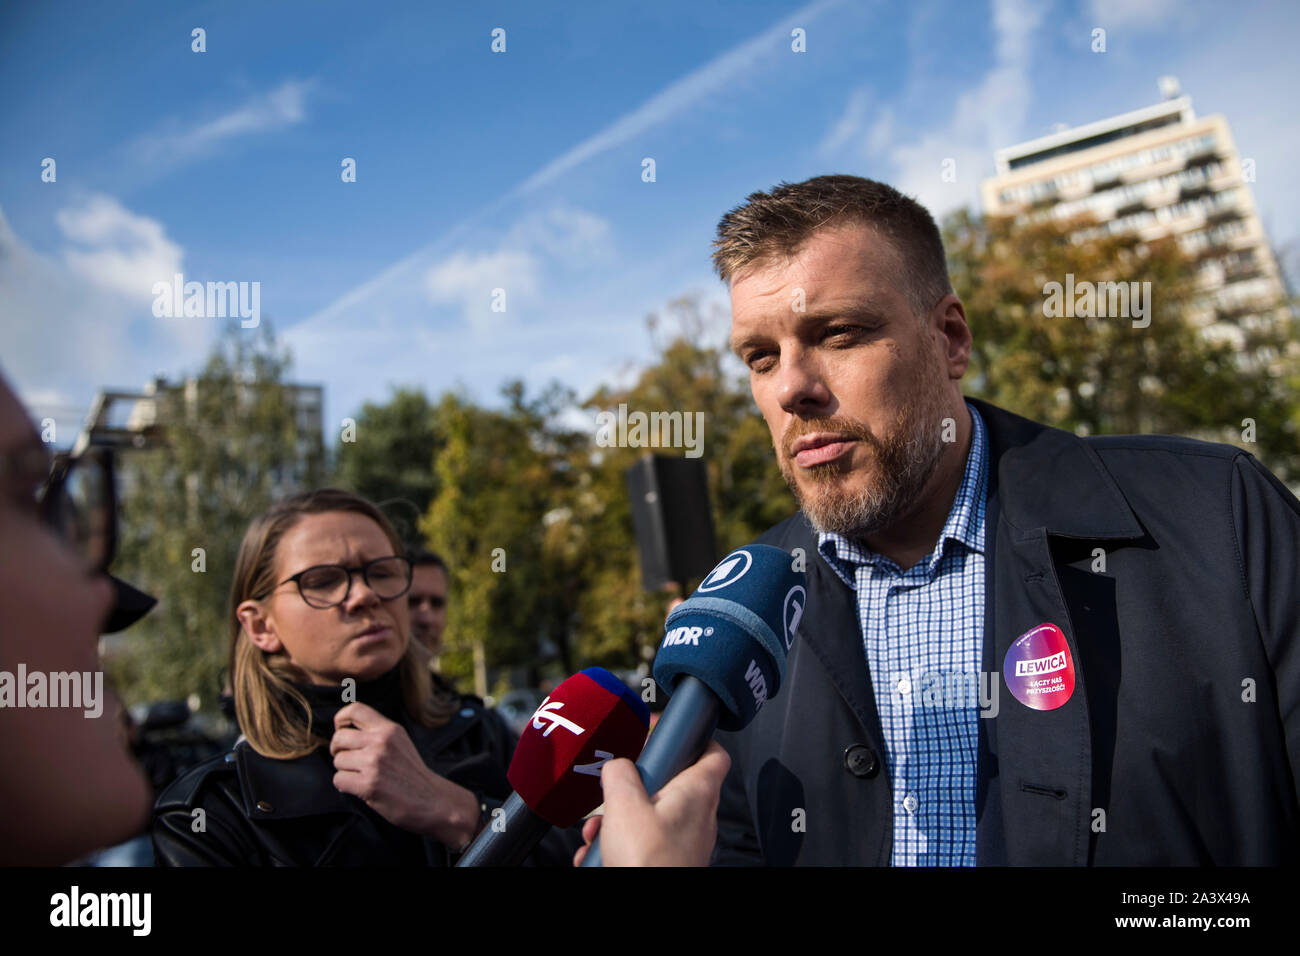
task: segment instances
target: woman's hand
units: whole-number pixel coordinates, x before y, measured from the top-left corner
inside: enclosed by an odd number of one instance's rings
[[[359,797],[384,818],[401,828],[433,837],[445,846],[456,850],[472,839],[478,830],[480,811],[478,800],[471,792],[428,769],[404,728],[364,703],[349,703],[337,713],[330,748],[336,770],[333,782],[339,791]]]

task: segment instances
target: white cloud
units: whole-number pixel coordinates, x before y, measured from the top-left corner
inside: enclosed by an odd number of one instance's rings
[[[1108,30],[1120,27],[1131,27],[1135,28],[1161,26],[1170,22],[1183,12],[1176,0],[1090,0],[1089,14],[1094,24]]]
[[[609,261],[612,255],[609,222],[588,212],[560,205],[524,217],[511,225],[496,250],[478,253],[460,249],[442,258],[425,272],[424,283],[431,304],[459,304],[465,324],[480,332],[498,331],[506,324],[508,316],[520,314],[543,289],[542,273],[588,267]],[[494,290],[505,290],[506,312],[493,312],[492,307]]]
[[[900,140],[893,109],[882,103],[872,117],[871,98],[865,89],[856,90],[823,141],[824,153],[847,149],[854,158],[888,162],[894,170],[888,181],[903,193],[916,196],[937,218],[963,204],[977,205],[979,180],[992,173],[994,151],[1018,139],[1031,102],[1030,64],[1034,37],[1042,22],[1045,10],[1024,0],[993,0],[994,64],[977,85],[959,95],[944,125]],[[948,159],[956,176],[945,182],[944,173]]]
[[[126,253],[116,266],[107,258],[85,259],[40,255],[20,239],[0,209],[0,314],[3,318],[3,370],[34,416],[55,418],[59,446],[70,445],[96,391],[108,387],[138,387],[159,371],[175,374],[191,369],[202,359],[214,327],[205,320],[154,319],[146,299],[142,303],[129,276],[141,274],[139,262]],[[125,211],[112,197],[96,197],[105,201],[72,211],[59,224],[65,234],[96,245],[142,243],[166,234],[140,225],[153,222]],[[126,295],[105,294],[105,290],[115,288]]]
[[[533,249],[560,260],[584,260],[590,263],[609,260],[612,256],[609,222],[599,216],[566,206],[554,206],[540,213],[523,218],[512,227],[505,241],[505,245]]]
[[[459,303],[465,320],[475,328],[484,330],[502,325],[511,307],[518,311],[520,300],[535,294],[539,288],[538,271],[539,265],[536,257],[526,252],[503,250],[479,255],[458,252],[432,267],[426,275],[426,286],[433,304]],[[495,313],[492,308],[498,289],[507,311]]]
[[[505,223],[493,230],[500,238],[494,243],[464,236],[442,255],[399,263],[387,279],[373,286],[365,296],[288,328],[283,336],[294,357],[295,375],[304,380],[328,382],[326,413],[330,423],[355,413],[363,401],[383,397],[389,384],[413,383],[434,392],[463,385],[480,399],[491,402],[502,379],[518,374],[537,388],[556,375],[583,397],[609,376],[610,355],[641,355],[646,348],[644,316],[661,305],[663,285],[682,286],[665,278],[665,266],[657,261],[618,259],[608,222],[588,211],[553,206]],[[491,313],[491,288],[507,289],[507,313]],[[711,288],[715,283],[705,275],[699,282]]]
[[[65,238],[87,248],[64,248],[63,258],[69,268],[97,285],[137,302],[152,301],[152,285],[158,281],[171,281],[173,275],[182,271],[183,249],[168,238],[162,224],[155,219],[131,213],[111,196],[93,195],[82,206],[62,209],[56,213],[55,221]]]
[[[224,141],[255,133],[276,130],[300,123],[306,118],[305,101],[315,82],[289,79],[273,90],[254,95],[235,109],[209,120],[180,128],[160,129],[135,141],[135,151],[140,158],[154,162],[175,162],[205,153]]]

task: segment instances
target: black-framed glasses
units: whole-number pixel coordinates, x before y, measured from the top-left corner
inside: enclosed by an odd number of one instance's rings
[[[45,483],[38,493],[37,501],[42,519],[85,560],[91,570],[97,573],[106,571],[114,558],[118,537],[116,492],[112,449],[101,446],[92,446],[75,457],[63,453],[54,457]]]
[[[359,566],[321,565],[310,567],[282,581],[277,587],[294,581],[303,600],[312,608],[325,609],[344,603],[349,596],[353,575],[358,572],[372,592],[382,600],[390,600],[401,596],[409,590],[412,582],[412,562],[404,556],[396,555],[374,559]]]

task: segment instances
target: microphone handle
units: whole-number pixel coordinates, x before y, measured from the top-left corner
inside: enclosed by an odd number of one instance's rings
[[[532,811],[517,793],[512,792],[502,808],[503,813],[494,817],[455,864],[458,867],[518,866],[550,831],[552,825]]]
[[[653,796],[670,780],[697,760],[707,747],[724,708],[720,698],[707,684],[690,675],[684,675],[679,680],[676,688],[636,764],[637,768],[648,795]],[[601,867],[599,833],[582,862],[582,867]]]

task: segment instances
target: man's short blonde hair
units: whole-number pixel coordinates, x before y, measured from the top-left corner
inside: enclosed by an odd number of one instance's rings
[[[857,223],[870,227],[893,246],[899,271],[896,282],[914,312],[923,318],[943,297],[952,292],[941,236],[932,216],[921,204],[883,183],[850,175],[827,175],[792,184],[783,182],[769,192],[750,193],[745,202],[724,215],[718,225],[713,255],[714,267],[723,281],[729,283],[739,272],[769,259],[792,256],[817,231],[829,226]]]

